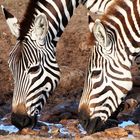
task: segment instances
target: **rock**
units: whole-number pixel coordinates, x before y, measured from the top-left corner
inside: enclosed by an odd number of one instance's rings
[[[52,108],[48,113],[48,114],[41,118],[42,121],[54,122],[58,122],[63,119],[73,119],[78,118],[78,103],[76,102],[64,102],[66,103],[61,103]]]
[[[133,76],[138,76],[139,74],[139,70],[137,65],[134,61],[134,63],[131,68],[131,72]]]
[[[39,132],[39,136],[48,137],[50,137],[50,134],[48,133],[49,129],[48,126],[42,126]]]
[[[96,139],[100,138],[103,139],[101,138],[106,138],[106,133],[103,131],[99,132],[97,132],[91,135],[93,139],[94,138]]]
[[[6,136],[0,136],[0,139],[3,140],[49,140],[47,138],[43,137],[36,136],[28,135],[8,135]]]
[[[138,86],[139,88],[140,84],[140,76],[133,76],[133,82],[134,86]]]
[[[90,136],[86,136],[80,139],[81,140],[108,140],[110,139],[105,137],[92,135]]]
[[[139,135],[140,137],[140,127],[137,123],[136,125],[130,125],[125,127],[124,129],[127,131],[129,132],[127,133]]]
[[[78,134],[76,134],[74,139],[77,140],[81,140],[80,135]]]
[[[62,120],[59,122],[65,126],[69,125],[68,126],[74,125],[72,126],[76,127],[78,125],[79,121],[75,119],[65,120],[66,119]]]
[[[54,126],[52,126],[51,131],[51,135],[54,136],[58,136],[59,132],[59,128],[58,128]]]
[[[9,133],[9,132],[2,130],[0,130],[0,135],[8,135]]]
[[[105,130],[105,135],[106,133],[107,137],[117,138],[124,137],[128,135],[128,133],[124,128],[114,127],[115,128],[110,128]]]
[[[2,120],[3,124],[7,125],[11,125],[11,113],[7,113],[9,114],[6,114]]]
[[[140,124],[140,103],[133,113],[132,117],[133,115],[133,120],[132,118],[133,122],[138,123]]]
[[[133,115],[132,115],[136,108],[138,104],[137,100],[136,100],[132,98],[131,99],[127,99],[124,103],[124,110],[118,114],[117,118],[119,118],[117,119],[121,121],[122,120],[127,120],[132,119]]]
[[[135,99],[139,104],[140,102],[140,85],[139,87],[135,87],[135,85],[132,90],[128,92],[127,97],[126,95],[126,100],[131,98]]]
[[[140,139],[140,130],[136,131],[135,130],[132,134],[134,135],[132,136],[139,137]]]
[[[7,105],[0,106],[0,118],[2,118],[7,114],[5,113],[9,113],[11,111],[9,107],[9,104],[5,104]]]
[[[72,117],[72,114],[69,112],[65,112],[61,114],[60,117],[60,118],[64,119],[68,119]]]
[[[70,119],[68,120],[61,120],[60,123],[66,127],[70,132],[74,132],[79,133],[79,129],[78,131],[77,127],[79,123],[79,121],[78,120]]]
[[[138,104],[137,100],[136,100],[132,98],[131,99],[127,99],[125,102],[124,109],[123,111],[128,112],[133,112],[137,106]]]
[[[85,136],[82,138],[80,139],[85,140],[94,140],[92,139],[97,140],[121,140],[119,139],[123,140],[122,139],[124,136],[124,140],[127,140],[128,132],[122,128],[116,127],[108,129],[107,129],[104,131],[98,132],[93,134],[89,136]]]
[[[48,132],[49,130],[48,126],[42,126],[41,129],[43,131]]]
[[[79,122],[79,121],[74,119],[70,119],[68,120],[62,120],[59,122],[63,125],[64,125],[65,128],[68,129],[68,133],[69,132],[71,136],[79,138],[78,137],[80,136],[80,132],[78,128],[77,129]]]
[[[25,135],[39,135],[39,131],[30,129],[31,128],[26,128],[22,129],[22,130],[18,132],[18,134]]]

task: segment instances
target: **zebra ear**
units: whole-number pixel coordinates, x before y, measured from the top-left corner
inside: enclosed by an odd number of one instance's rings
[[[107,38],[107,36],[105,28],[99,19],[98,18],[95,22],[93,29],[93,31],[95,38],[100,44],[100,45],[105,46],[106,46]]]
[[[17,18],[15,17],[9,12],[5,9],[3,5],[1,5],[2,10],[3,14],[4,15],[8,26],[12,34],[17,38],[19,37],[19,28],[20,30]]]
[[[48,31],[48,22],[47,18],[45,14],[42,13],[38,15],[35,19],[33,30],[32,34],[32,38],[36,40],[44,40],[44,38],[45,38]]]

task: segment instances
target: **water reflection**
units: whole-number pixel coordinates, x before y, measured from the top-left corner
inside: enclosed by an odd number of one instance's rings
[[[117,126],[124,128],[127,126],[132,125],[136,124],[135,123],[129,120],[130,121],[124,121],[120,124]]]
[[[15,126],[11,125],[5,125],[1,124],[0,126],[0,130],[2,130],[8,132],[9,134],[18,132],[19,131]]]

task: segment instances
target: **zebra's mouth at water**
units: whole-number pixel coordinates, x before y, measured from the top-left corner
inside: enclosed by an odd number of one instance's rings
[[[35,126],[37,122],[37,116],[34,116],[30,117],[26,115],[24,115],[12,113],[11,118],[11,123],[15,126],[20,130],[24,129],[22,128],[28,128],[26,127],[31,128],[35,127]]]

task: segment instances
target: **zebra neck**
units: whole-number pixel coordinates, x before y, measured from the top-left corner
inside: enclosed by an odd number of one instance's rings
[[[114,1],[115,0],[103,0],[101,1],[97,0],[99,1],[95,0],[61,0],[59,2],[61,1],[62,4],[65,1],[66,5],[64,6],[64,3],[63,5],[64,7],[60,10],[62,16],[62,20],[60,21],[58,30],[57,35],[56,35],[54,40],[57,41],[58,41],[64,30],[64,29],[68,23],[68,22],[73,14],[75,9],[77,8],[79,4],[81,4],[87,8],[85,9],[87,9],[93,13],[98,13],[96,14],[104,13],[107,9]]]
[[[118,46],[117,44],[116,49],[120,52],[120,56],[124,56],[121,58],[124,58],[131,62],[129,64],[128,66],[130,67],[135,57],[140,51],[140,21],[139,23],[140,15],[140,1],[138,0],[133,0],[135,1],[129,0],[117,0],[119,1],[114,1],[114,3],[109,7],[108,8],[107,12],[102,16],[100,20],[101,20],[104,25],[105,25],[106,29],[111,29],[113,30],[116,37],[115,39],[118,43]],[[126,64],[127,66],[127,63]]]
[[[100,14],[98,15],[105,13],[108,8],[115,0],[99,0],[101,1],[97,0],[82,0],[82,4],[89,10],[93,13]]]

